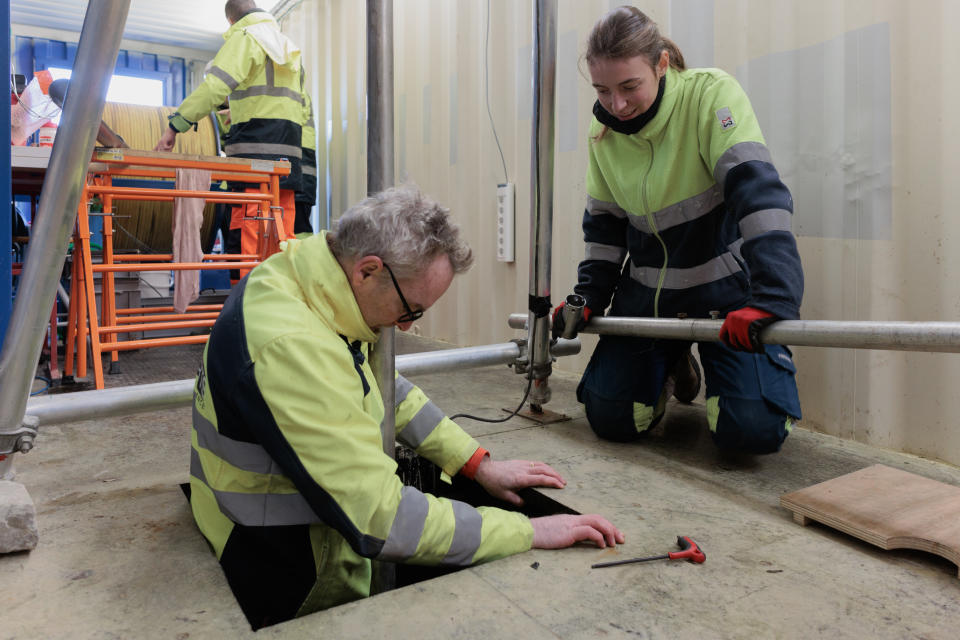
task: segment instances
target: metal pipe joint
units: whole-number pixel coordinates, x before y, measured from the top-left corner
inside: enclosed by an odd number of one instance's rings
[[[35,440],[38,434],[39,420],[38,416],[25,415],[19,428],[0,433],[0,455],[16,453],[26,454],[33,448]]]

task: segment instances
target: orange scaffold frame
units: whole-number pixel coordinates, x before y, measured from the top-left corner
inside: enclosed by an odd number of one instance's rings
[[[190,305],[184,314],[175,314],[173,307],[116,308],[114,274],[120,272],[225,269],[250,269],[277,250],[286,238],[282,221],[284,212],[280,204],[279,178],[290,172],[290,163],[250,159],[210,157],[125,149],[96,149],[94,153],[80,201],[74,235],[71,271],[71,293],[65,344],[64,376],[72,376],[76,359],[76,377],[87,375],[86,344],[89,339],[96,389],[104,389],[102,353],[110,352],[112,364],[117,361],[119,351],[164,346],[205,343],[209,335],[170,336],[118,341],[118,334],[176,329],[211,327],[223,305]],[[237,204],[258,203],[258,248],[256,254],[207,254],[201,263],[172,263],[172,254],[113,254],[112,204],[117,200],[172,201],[178,197],[201,198],[207,202]],[[211,181],[223,180],[259,184],[259,193],[244,193],[113,186],[112,177],[175,178],[177,168],[211,170]],[[103,204],[102,261],[94,264],[91,246],[89,201],[98,194]],[[96,309],[95,273],[102,273],[100,312]]]

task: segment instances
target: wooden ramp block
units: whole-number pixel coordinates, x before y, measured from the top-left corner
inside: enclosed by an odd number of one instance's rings
[[[920,550],[939,555],[960,566],[960,488],[879,464],[781,496],[780,505],[794,512],[794,520],[805,526],[812,519],[887,550],[901,548]]]

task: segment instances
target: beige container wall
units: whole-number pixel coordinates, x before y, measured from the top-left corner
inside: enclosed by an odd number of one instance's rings
[[[911,3],[877,0],[662,0],[640,4],[680,46],[690,66],[717,66],[737,76],[751,97],[777,166],[795,196],[795,227],[807,279],[802,315],[806,319],[959,321],[960,313],[960,217],[950,215],[960,191],[960,126],[951,109],[960,99],[953,75],[960,61],[955,32],[960,6],[951,0],[921,0]],[[529,285],[532,0],[406,0],[395,2],[396,178],[412,180],[450,207],[477,254],[477,263],[414,328],[424,334],[462,345],[494,344],[519,335],[505,326],[508,313],[525,311]],[[833,349],[796,348],[804,426],[843,437],[960,464],[960,430],[954,428],[960,409],[960,355]],[[317,103],[321,174],[329,169],[329,209],[333,217],[365,194],[364,45],[365,3],[348,0],[306,0],[283,20],[286,31],[302,43]],[[577,67],[587,33],[597,17],[620,1],[560,0],[558,14],[557,92],[552,270],[554,303],[571,291],[583,250],[580,222],[583,209],[587,127],[595,95]],[[516,185],[516,262],[496,261],[496,185],[506,177]],[[596,339],[586,335],[583,354],[556,363],[563,369],[582,372]],[[503,155],[503,163],[487,112],[487,99]],[[487,7],[492,25],[486,50]]]

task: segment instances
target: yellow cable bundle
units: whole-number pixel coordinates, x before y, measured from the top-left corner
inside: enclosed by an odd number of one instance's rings
[[[172,203],[152,201],[117,201],[114,207],[114,233],[113,244],[115,252],[168,253],[172,251]],[[105,106],[102,119],[112,130],[122,137],[132,149],[152,150],[168,125],[168,116],[176,110],[172,107],[155,107],[107,102]],[[197,131],[191,130],[178,136],[173,152],[217,157],[216,132],[210,118],[204,118],[198,125]],[[214,221],[214,204],[208,203],[204,209],[204,219],[201,231],[201,242],[206,241]]]

